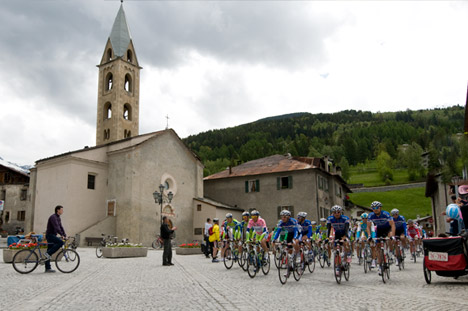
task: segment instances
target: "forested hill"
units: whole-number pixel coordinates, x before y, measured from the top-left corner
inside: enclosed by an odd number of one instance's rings
[[[431,145],[443,143],[454,134],[463,132],[464,116],[464,106],[455,106],[440,109],[378,113],[350,110],[328,114],[296,113],[266,118],[250,123],[230,128],[209,131],[187,137],[183,140],[189,147],[199,155],[206,167],[205,174],[211,174],[223,169],[228,166],[275,154],[291,153],[291,155],[320,157],[326,155],[332,157],[338,163],[344,159],[351,165],[375,159],[381,150],[385,151],[396,160],[399,147],[405,144],[411,145],[416,144],[424,150],[428,150]]]

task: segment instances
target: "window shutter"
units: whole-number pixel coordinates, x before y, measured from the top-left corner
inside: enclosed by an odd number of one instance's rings
[[[277,190],[280,190],[281,186],[281,181],[280,177],[277,177]]]
[[[278,206],[277,208],[277,212],[278,218],[280,218],[280,214],[282,209],[281,206]]]
[[[288,185],[290,189],[293,187],[293,177],[292,176],[288,176]]]
[[[256,185],[256,192],[259,192],[260,190],[260,184],[258,179],[255,181]]]
[[[249,191],[249,186],[248,181],[245,181],[245,193],[248,193]]]

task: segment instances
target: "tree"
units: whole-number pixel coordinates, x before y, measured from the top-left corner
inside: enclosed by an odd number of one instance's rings
[[[347,182],[350,176],[350,167],[348,162],[346,158],[344,157],[343,156],[340,162],[339,163],[340,168],[341,166],[341,171],[343,179]]]
[[[410,145],[405,145],[405,147],[400,147],[398,156],[399,162],[403,167],[407,168],[408,172],[409,180],[412,181],[416,180],[419,177],[424,177],[425,170],[422,164],[422,155],[423,151],[421,147],[415,141]]]
[[[378,171],[382,181],[383,181],[387,184],[390,184],[393,179],[393,161],[389,154],[385,151],[381,151],[376,160],[377,168]]]

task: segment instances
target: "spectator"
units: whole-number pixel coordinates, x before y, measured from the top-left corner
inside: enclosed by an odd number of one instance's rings
[[[212,231],[213,233],[211,236],[210,234],[209,241],[214,244],[212,244],[213,251],[212,256],[212,262],[219,262],[218,258],[217,260],[216,258],[218,250],[219,245],[218,245],[220,238],[219,220],[218,218],[214,218],[213,221],[213,227]]]
[[[211,253],[212,253],[212,249],[211,244],[209,240],[209,230],[213,225],[210,218],[207,218],[205,225],[204,234],[204,239],[206,247],[205,248],[205,254],[206,258],[209,258]]]
[[[449,233],[451,236],[455,236],[458,235],[459,231],[459,224],[457,219],[452,219],[454,218],[447,217],[446,220],[446,222],[450,224]]]
[[[45,273],[52,273],[57,271],[51,269],[50,258],[55,252],[61,248],[64,243],[61,238],[58,238],[57,235],[58,233],[62,238],[66,238],[66,234],[62,225],[60,215],[64,214],[63,213],[63,206],[57,205],[55,208],[55,213],[49,217],[47,225],[46,234],[46,239],[48,244],[47,247],[47,251],[44,255],[48,258],[45,262]]]
[[[170,266],[174,265],[172,262],[172,253],[171,236],[177,228],[175,227],[170,228],[170,222],[167,216],[163,216],[163,223],[161,226],[161,237],[163,240],[164,245],[163,258],[163,266]]]

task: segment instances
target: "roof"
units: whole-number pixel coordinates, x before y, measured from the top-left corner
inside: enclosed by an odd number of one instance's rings
[[[25,176],[29,177],[29,170],[23,168],[15,164],[5,160],[4,161],[1,157],[0,159],[0,165],[12,170],[16,172]]]
[[[126,20],[125,14],[122,3],[115,19],[111,32],[110,36],[109,36],[115,55],[120,57],[124,55],[126,51],[131,40],[130,32]]]
[[[237,207],[235,207],[222,203],[209,198],[203,197],[205,198],[196,198],[194,199],[214,206],[217,207],[234,210],[240,211],[244,211],[244,209]]]
[[[205,180],[220,179],[220,178],[237,177],[281,172],[294,171],[315,168],[310,157],[308,161],[301,161],[302,158],[298,158],[282,155],[275,155],[267,157],[250,161],[214,174],[206,177]]]

